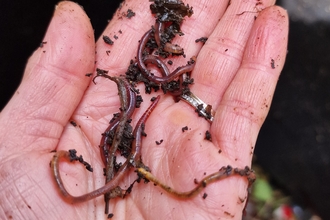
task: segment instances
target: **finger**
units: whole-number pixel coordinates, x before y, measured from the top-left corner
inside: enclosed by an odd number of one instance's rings
[[[21,84],[12,98],[1,114],[1,132],[3,137],[7,137],[1,142],[6,146],[13,146],[11,150],[21,151],[22,147],[26,150],[37,147],[45,150],[54,149],[63,130],[64,125],[67,123],[73,112],[80,101],[90,79],[84,75],[93,71],[95,48],[93,32],[89,19],[79,5],[71,2],[61,2],[57,6],[53,17],[44,38],[42,46],[35,51],[29,60]]]
[[[216,112],[215,118],[211,128],[212,133],[217,135],[215,141],[217,145],[221,147],[223,152],[231,159],[242,165],[250,163],[257,136],[261,126],[269,110],[272,98],[279,75],[283,67],[287,51],[288,29],[288,17],[285,10],[277,6],[273,6],[262,11],[258,17],[253,27],[244,53],[242,62],[237,73],[225,93]]]
[[[251,0],[246,1],[232,1],[220,21],[202,49],[198,56],[196,65],[192,75],[195,83],[192,87],[192,91],[202,100],[216,108],[218,105],[224,92],[235,75],[240,65],[245,46],[255,21],[255,17],[258,16],[259,11],[269,6],[274,4],[274,0],[257,1]]]

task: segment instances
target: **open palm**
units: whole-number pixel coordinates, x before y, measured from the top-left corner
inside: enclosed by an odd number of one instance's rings
[[[74,195],[82,195],[104,185],[103,167],[98,146],[103,133],[114,113],[119,111],[119,98],[116,84],[103,77],[96,78],[96,84],[85,74],[95,72],[95,67],[108,70],[110,75],[124,74],[131,59],[135,57],[139,39],[155,23],[149,9],[149,1],[125,1],[102,35],[118,36],[113,45],[106,44],[101,38],[96,44],[96,54],[92,28],[88,19],[80,7],[71,2],[63,2],[59,4],[44,39],[43,47],[37,49],[28,62],[22,82],[11,100],[0,114],[0,201],[0,219],[105,219],[103,196],[84,203],[74,204],[66,203],[57,189],[49,165],[54,150],[76,149],[94,168],[94,173],[89,173],[80,164],[64,162],[60,164],[61,175],[69,192]],[[186,58],[173,57],[173,68],[184,65],[191,56],[197,56],[197,62],[192,74],[194,82],[190,90],[215,110],[215,116],[212,124],[197,115],[193,108],[183,101],[175,102],[169,94],[155,93],[148,95],[144,94],[144,85],[138,85],[144,100],[141,107],[133,115],[133,126],[149,105],[151,97],[160,94],[161,100],[146,122],[146,136],[142,142],[142,159],[156,177],[177,190],[186,191],[195,187],[194,179],[199,180],[227,165],[242,168],[250,166],[257,135],[269,109],[274,89],[285,60],[288,25],[286,11],[273,5],[274,1],[232,1],[228,7],[228,1],[189,0],[189,5],[193,6],[194,14],[183,22],[182,29],[184,36],[175,38],[175,42],[185,49]],[[135,183],[132,193],[124,199],[110,199],[110,211],[114,214],[113,219],[240,219],[247,195],[247,179],[242,177],[232,177],[211,184],[195,197],[185,200],[175,198],[153,184]],[[126,189],[136,178],[136,173],[132,170],[119,186]],[[130,8],[137,14],[129,19],[122,14]],[[205,45],[194,41],[201,37],[209,37]],[[212,134],[212,142],[204,139],[207,129]],[[181,131],[186,125],[189,130]],[[161,144],[155,143],[162,140]]]

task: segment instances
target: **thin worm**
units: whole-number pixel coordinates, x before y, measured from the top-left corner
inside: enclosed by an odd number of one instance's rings
[[[163,77],[159,77],[154,75],[149,75],[147,76],[150,81],[157,83],[164,83],[169,82],[173,80],[181,75],[185,73],[190,72],[192,71],[195,65],[195,62],[188,64],[185,66],[178,67],[178,68],[168,75]]]
[[[164,22],[162,22],[156,21],[155,28],[155,35],[154,33],[155,40],[159,48],[163,48],[163,50],[172,54],[180,55],[184,54],[184,52],[183,48],[178,45],[167,42],[164,45],[161,40],[162,38],[162,34],[164,31]]]
[[[120,168],[117,173],[124,172],[130,168],[131,166],[135,167],[141,165],[141,157],[142,135],[144,124],[151,113],[154,110],[160,99],[160,96],[157,96],[155,100],[153,102],[144,113],[141,117],[137,123],[133,133],[134,133],[134,140],[132,144],[132,149],[130,154],[125,162]]]
[[[106,75],[103,76],[117,83],[120,99],[121,107],[121,113],[117,124],[115,120],[114,126],[109,126],[108,128],[116,130],[112,145],[108,154],[108,158],[104,160],[107,162],[106,169],[106,173],[107,179],[111,179],[113,175],[113,171],[114,157],[115,153],[117,150],[121,140],[122,135],[124,131],[125,125],[127,121],[132,115],[135,109],[136,99],[136,94],[131,87],[127,80],[121,77],[113,77]],[[103,146],[108,145],[107,138],[102,138],[101,141],[103,141]],[[101,155],[104,150],[104,147],[101,147]]]
[[[150,63],[157,66],[160,70],[163,78],[165,77],[169,77],[170,73],[171,74],[168,68],[165,63],[161,60],[158,57],[150,55],[146,55],[143,59],[145,64],[149,64]],[[182,74],[178,77],[180,77],[180,88],[176,91],[170,91],[171,94],[175,97],[177,97],[181,95],[182,94],[183,86],[182,84],[183,80],[183,75],[185,74]],[[190,67],[185,70],[190,72],[193,70],[194,66],[190,66],[193,65],[195,63],[196,59],[195,55],[193,58],[192,56],[190,63],[186,65]],[[155,80],[156,76],[150,75],[149,74],[147,78],[148,78],[150,81],[153,77]],[[157,81],[153,81],[156,82],[157,84]],[[180,74],[179,72],[178,75]]]
[[[130,161],[133,162],[133,166],[138,166],[140,163],[141,159],[141,155],[142,137],[142,133],[144,128],[144,124],[147,119],[156,106],[160,99],[160,96],[158,95],[151,105],[148,108],[138,121],[134,130],[134,140],[132,145],[132,149],[130,157]]]
[[[121,106],[121,111],[117,126],[114,126],[115,134],[113,138],[112,144],[109,150],[107,155],[105,155],[106,165],[105,171],[106,179],[106,183],[110,181],[114,176],[114,162],[115,154],[121,141],[127,121],[129,120],[135,109],[136,101],[136,94],[131,87],[129,83],[125,78],[119,77],[113,77],[106,75],[102,75],[107,78],[108,78],[116,83],[118,88]],[[105,194],[105,213],[108,214],[109,201],[111,197],[110,192]],[[108,146],[106,141],[106,151]],[[101,151],[105,148],[102,146]],[[103,152],[106,153],[107,151]]]
[[[118,83],[115,81],[116,77],[111,77],[107,75],[103,76],[107,78],[116,82],[119,89],[119,93],[121,102],[122,110],[124,110],[119,117],[114,119],[105,131],[104,134],[101,139],[100,144],[100,150],[102,161],[106,164],[104,165],[108,164],[109,157],[108,156],[113,152],[109,152],[110,147],[108,143],[110,142],[109,140],[110,136],[108,135],[112,132],[116,133],[115,132],[116,129],[123,114],[126,114],[128,119],[131,117],[135,109],[136,99],[136,94],[131,87],[131,85],[126,81],[128,80],[121,79],[122,83]]]
[[[185,54],[184,53],[184,52],[183,48],[176,44],[172,44],[168,42],[166,43],[165,44],[163,48],[163,50],[172,54],[181,55]]]
[[[162,71],[163,75],[162,77],[156,76],[151,74],[148,70],[144,62],[144,59],[143,54],[146,44],[150,38],[152,34],[153,30],[151,29],[145,33],[142,37],[139,44],[137,52],[137,63],[144,76],[148,78],[151,81],[157,83],[161,83],[168,82],[187,72],[191,72],[194,67],[195,63],[196,62],[192,62],[192,63],[185,66],[179,67],[171,73],[169,75],[164,68],[164,65],[160,65],[159,68],[163,69]],[[160,63],[158,62],[155,57],[155,62]],[[150,60],[150,57],[149,56],[146,58]],[[191,58],[194,60],[195,58],[196,57]]]
[[[121,172],[123,166],[125,171],[129,164],[133,165],[134,167],[139,164],[141,155],[142,136],[143,128],[144,124],[151,113],[154,110],[160,99],[160,96],[157,96],[155,100],[153,102],[144,113],[141,117],[137,123],[135,128],[133,132],[134,136],[134,140],[132,144],[132,149],[130,154],[125,162],[120,168],[118,172]]]
[[[164,23],[162,22],[156,21],[155,28],[155,40],[159,48],[163,47],[162,46],[161,43],[161,38],[162,38],[161,34],[163,33],[164,29]]]
[[[150,63],[157,66],[159,68],[161,72],[163,77],[166,76],[170,75],[170,72],[168,68],[164,62],[158,57],[150,55],[146,55],[143,59],[143,63],[148,64]]]
[[[202,179],[195,188],[189,191],[183,192],[179,192],[168,186],[163,183],[154,176],[148,171],[143,168],[144,167],[137,168],[137,172],[143,176],[146,179],[158,185],[167,192],[172,195],[179,198],[190,198],[196,196],[203,189],[209,184],[226,178],[232,176],[237,175],[242,176],[246,176],[248,180],[249,184],[249,186],[252,184],[255,179],[255,175],[253,171],[247,167],[243,169],[233,168],[229,166],[225,167],[222,167],[219,171],[208,176]]]
[[[110,143],[110,134],[115,132],[116,127],[117,128],[119,121],[119,117],[118,117],[113,120],[105,131],[102,135],[102,137],[100,143],[100,152],[101,158],[105,166],[106,166],[109,160],[108,159],[109,151],[110,147],[108,143]]]
[[[128,171],[132,164],[134,166],[140,158],[141,148],[141,140],[142,126],[148,117],[155,108],[160,98],[159,95],[153,103],[152,103],[139,120],[136,126],[135,131],[136,140],[133,144],[132,150],[130,156],[126,161],[119,169],[115,176],[108,182],[102,187],[89,193],[79,196],[72,196],[65,188],[62,179],[60,175],[59,167],[59,163],[60,159],[66,159],[71,161],[71,157],[69,151],[59,151],[55,153],[52,159],[51,164],[51,168],[53,172],[53,176],[57,184],[62,195],[66,198],[69,203],[73,203],[84,202],[95,198],[104,194],[108,193],[113,190],[117,187],[124,176],[125,172]]]
[[[170,72],[168,68],[164,62],[157,57],[155,56],[150,55],[146,55],[143,59],[143,63],[146,64],[151,64],[155,65],[159,68],[161,73],[162,73],[162,77],[168,77],[170,74]],[[182,94],[182,90],[183,88],[182,83],[180,83],[180,89],[179,87],[178,91],[170,91],[171,94],[175,97],[179,96]],[[150,79],[155,78],[152,74],[148,75],[143,74],[151,81],[153,81]],[[180,77],[180,82],[184,82],[183,81],[183,74],[182,74],[178,77]],[[192,59],[194,59],[193,57]],[[145,71],[147,71],[146,69]]]
[[[71,160],[70,153],[67,151],[59,151],[54,154],[54,155],[51,162],[51,168],[53,172],[53,176],[58,186],[60,191],[65,198],[69,203],[75,203],[84,202],[95,198],[108,192],[109,192],[117,187],[124,176],[126,167],[123,167],[121,171],[117,173],[113,179],[107,183],[102,187],[89,193],[79,196],[73,196],[65,189],[59,170],[59,160],[62,159],[66,159],[70,161]]]
[[[110,158],[107,164],[107,176],[108,178],[108,173],[113,173],[114,157],[122,138],[125,126],[126,123],[133,113],[135,109],[136,99],[136,95],[134,91],[130,88],[130,85],[126,79],[122,78],[116,78],[115,77],[118,88],[120,97],[121,107],[122,110],[119,118],[119,122],[114,136],[112,145],[110,149],[109,154]]]
[[[137,55],[137,63],[140,69],[144,75],[148,76],[149,74],[149,72],[143,61],[143,54],[146,44],[150,38],[153,31],[151,28],[150,30],[145,33],[142,37],[138,46]]]
[[[100,71],[100,74],[96,76],[102,76],[109,79],[113,81],[117,84],[120,99],[121,107],[121,112],[119,118],[117,118],[109,125],[101,139],[100,148],[101,157],[106,167],[105,169],[106,183],[112,179],[114,175],[114,162],[115,154],[121,141],[125,127],[125,125],[134,112],[136,104],[136,94],[132,88],[130,84],[125,78],[121,77],[112,77],[108,75],[102,71]],[[109,200],[111,197],[111,192],[105,194],[105,213],[108,214]],[[110,141],[110,135],[113,131],[114,135],[111,146],[109,145]]]

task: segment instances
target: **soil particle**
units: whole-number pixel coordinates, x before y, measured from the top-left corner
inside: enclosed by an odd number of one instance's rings
[[[115,43],[110,39],[111,38],[105,35],[103,35],[103,39],[106,44],[112,45]]]
[[[201,43],[205,44],[205,42],[209,39],[206,37],[202,37],[200,38],[195,40],[196,43],[201,42]]]
[[[137,14],[130,9],[128,9],[125,16],[130,19],[131,18]]]

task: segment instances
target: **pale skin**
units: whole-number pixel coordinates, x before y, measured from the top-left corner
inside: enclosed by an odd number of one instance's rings
[[[95,42],[90,21],[80,6],[68,1],[58,4],[43,41],[48,42],[41,48],[36,49],[28,61],[22,82],[10,101],[0,114],[0,219],[60,219],[64,216],[68,219],[105,219],[103,196],[83,203],[71,204],[66,202],[58,191],[49,166],[54,150],[76,149],[94,168],[94,173],[87,172],[81,164],[62,162],[60,168],[63,181],[70,193],[77,196],[94,190],[104,185],[103,166],[98,147],[101,136],[113,114],[117,112],[120,104],[116,84],[99,76],[95,86],[85,74],[94,73],[96,67],[107,70],[113,76],[125,73],[130,60],[135,58],[139,39],[155,23],[149,9],[149,2],[144,0],[127,0],[103,32],[115,41],[113,46],[105,44],[102,38]],[[261,5],[255,0],[241,1],[232,0],[228,7],[228,1],[208,0],[184,1],[193,7],[194,14],[181,25],[184,36],[175,38],[175,42],[184,48],[186,57],[173,58],[172,69],[185,64],[190,57],[197,56],[196,65],[192,73],[195,83],[191,87],[192,92],[205,102],[212,105],[216,113],[212,124],[197,115],[192,107],[181,101],[176,104],[170,95],[164,95],[160,92],[145,96],[143,84],[138,86],[144,98],[142,105],[133,115],[133,125],[149,105],[151,96],[162,95],[159,103],[146,122],[146,136],[142,141],[142,159],[156,177],[179,191],[187,191],[195,186],[194,179],[199,180],[227,165],[242,168],[250,166],[258,133],[268,112],[277,81],[284,64],[287,49],[288,19],[286,11],[274,5],[273,0],[263,0]],[[152,184],[135,184],[131,194],[124,199],[110,199],[110,212],[114,214],[113,219],[241,219],[246,199],[248,182],[246,178],[235,176],[210,184],[196,197],[184,200],[175,198]],[[119,186],[126,189],[136,176],[132,169]],[[130,19],[120,16],[130,8],[137,14]],[[206,129],[212,134],[212,143],[204,139]],[[209,37],[205,45],[194,41],[201,37]],[[188,126],[188,130],[183,133],[181,127]],[[158,145],[154,142],[162,139],[163,143]],[[79,127],[69,123],[73,119]],[[113,35],[118,35],[118,40],[113,39]],[[203,193],[208,193],[204,200]]]

